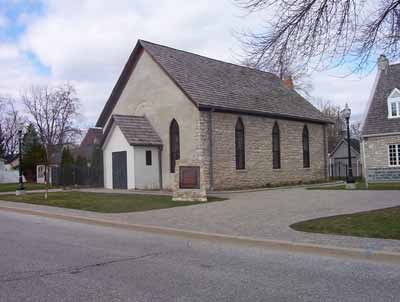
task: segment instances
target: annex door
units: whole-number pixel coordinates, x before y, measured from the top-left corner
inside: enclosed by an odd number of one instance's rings
[[[112,167],[113,189],[127,189],[127,154],[126,150],[121,152],[113,152],[112,155]]]

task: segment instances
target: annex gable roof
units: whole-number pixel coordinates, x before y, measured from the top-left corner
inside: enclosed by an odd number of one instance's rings
[[[111,120],[104,134],[102,145],[111,129],[114,124],[119,127],[122,133],[129,144],[133,146],[163,146],[162,142],[159,136],[154,129],[147,118],[144,116],[120,115],[112,115]]]
[[[400,64],[394,64],[389,66],[380,72],[376,87],[372,97],[364,123],[362,131],[362,136],[364,136],[395,133],[400,132],[400,118],[388,118],[388,98],[394,93],[396,93],[396,89],[400,89]]]
[[[168,76],[199,109],[210,109],[243,113],[266,115],[271,117],[292,119],[322,123],[331,122],[322,113],[295,91],[285,87],[280,79],[273,74],[213,59],[145,41],[139,40],[120,76],[97,122],[97,126],[103,127],[111,114],[140,56],[141,52],[146,51]]]

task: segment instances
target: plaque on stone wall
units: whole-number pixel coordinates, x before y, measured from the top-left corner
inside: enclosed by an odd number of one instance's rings
[[[180,166],[179,175],[179,187],[182,189],[199,189],[200,187],[200,167],[196,166]]]

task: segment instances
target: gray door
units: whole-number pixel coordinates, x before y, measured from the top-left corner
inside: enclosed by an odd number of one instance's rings
[[[127,153],[128,152],[125,151],[121,152],[113,152],[112,155],[112,164],[113,184],[113,188],[116,189],[127,189]]]

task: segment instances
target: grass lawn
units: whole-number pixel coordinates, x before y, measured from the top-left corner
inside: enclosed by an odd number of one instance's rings
[[[400,240],[400,206],[396,207],[382,209],[351,214],[320,218],[293,224],[291,227],[298,231],[317,233],[352,236],[391,239],[395,239]]]
[[[1,183],[0,186],[0,192],[15,192],[19,185],[18,183]],[[44,184],[28,183],[24,183],[25,190],[38,190],[45,189],[45,185]]]
[[[369,185],[368,189],[366,188],[365,183],[366,182],[357,182],[356,185],[356,190],[400,190],[400,183],[369,183]],[[345,190],[345,184],[341,184],[341,185],[334,186],[316,187],[312,187],[306,189],[310,190]]]
[[[0,200],[19,202],[42,205],[59,207],[105,213],[119,213],[143,211],[158,209],[192,205],[202,203],[200,202],[180,202],[172,201],[171,196],[151,195],[123,194],[97,193],[82,192],[72,191],[60,192],[49,193],[48,200],[45,200],[43,193],[32,193],[21,196],[9,195],[0,196]],[[226,200],[221,198],[209,197],[208,202]]]

